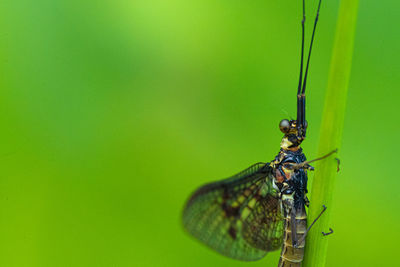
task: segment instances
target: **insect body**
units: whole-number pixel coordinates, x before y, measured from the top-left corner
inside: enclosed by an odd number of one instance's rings
[[[309,230],[325,209],[321,213],[308,228],[305,208],[308,204],[307,193],[307,171],[314,169],[309,163],[326,157],[336,151],[334,151],[323,157],[308,162],[300,146],[306,136],[307,124],[305,117],[305,94],[306,82],[310,57],[321,1],[319,1],[304,78],[303,79],[304,29],[304,0],[303,0],[302,43],[299,85],[297,95],[297,120],[281,120],[279,127],[284,134],[280,146],[280,151],[273,161],[266,163],[258,163],[230,178],[220,181],[204,185],[192,194],[184,209],[183,216],[184,227],[188,232],[213,249],[226,256],[237,259],[247,261],[257,260],[265,256],[267,252],[282,248],[278,266],[301,266],[304,254],[305,238]]]
[[[282,139],[281,150],[273,162],[267,163],[258,163],[238,174],[228,179],[206,185],[198,189],[188,201],[183,214],[183,222],[186,230],[212,248],[225,255],[236,259],[249,261],[260,259],[268,252],[282,247],[280,266],[284,266],[285,263],[299,263],[303,260],[304,244],[304,236],[306,232],[306,218],[305,205],[309,205],[306,195],[307,191],[307,176],[306,171],[312,169],[306,160],[296,136],[297,128],[295,121],[282,120],[281,125],[289,123],[289,128]],[[287,147],[290,139],[295,142],[296,146]]]
[[[291,147],[291,150],[282,149],[274,161],[270,164],[275,172],[272,179],[277,188],[280,197],[284,218],[284,232],[282,249],[279,266],[300,266],[303,259],[304,251],[304,239],[307,228],[307,218],[305,209],[305,205],[308,205],[308,200],[306,196],[307,190],[307,178],[306,169],[313,169],[309,164],[300,165],[307,161],[300,147]],[[282,141],[283,146],[286,147],[287,137],[285,136]],[[297,128],[292,126],[296,122],[291,122],[291,128]],[[286,121],[282,121],[280,125],[288,123]]]

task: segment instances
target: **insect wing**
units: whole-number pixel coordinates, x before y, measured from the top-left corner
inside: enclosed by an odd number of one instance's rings
[[[272,169],[268,164],[258,163],[228,179],[208,184],[195,191],[187,203],[183,213],[183,223],[186,230],[195,237],[213,249],[226,256],[236,259],[247,261],[257,260],[265,256],[266,252],[278,249],[282,243],[284,227],[280,201],[275,190],[272,185]]]

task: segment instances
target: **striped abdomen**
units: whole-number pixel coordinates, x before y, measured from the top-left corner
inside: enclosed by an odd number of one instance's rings
[[[303,261],[305,241],[301,242],[296,249],[293,246],[292,239],[292,235],[291,214],[289,213],[285,219],[285,231],[284,238],[281,255],[278,267],[300,267]],[[303,236],[307,228],[307,219],[305,210],[304,205],[295,211],[296,221],[296,226],[297,240],[300,240]]]

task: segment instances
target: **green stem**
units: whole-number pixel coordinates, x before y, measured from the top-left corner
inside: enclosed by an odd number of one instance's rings
[[[351,68],[356,21],[358,6],[358,0],[342,0],[340,6],[335,39],[326,94],[319,141],[318,155],[321,156],[335,149],[340,147],[343,127],[347,94]],[[303,267],[325,266],[329,236],[325,237],[320,233],[324,231],[328,233],[330,225],[329,222],[330,212],[332,205],[332,193],[334,189],[337,171],[337,164],[333,157],[317,162],[316,169],[312,185],[310,199],[309,222],[317,217],[322,209],[322,205],[327,205],[327,210],[313,227],[307,237],[305,256],[304,260]]]

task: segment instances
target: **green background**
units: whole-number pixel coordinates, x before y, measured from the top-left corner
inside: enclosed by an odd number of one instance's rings
[[[297,83],[300,43],[300,1],[256,0],[251,1],[225,0],[160,0],[104,1],[2,0],[0,7],[0,267],[50,266],[276,266],[280,252],[271,253],[257,263],[243,263],[220,256],[192,239],[181,230],[180,216],[185,200],[194,189],[204,183],[229,176],[259,161],[271,161],[278,151],[281,134],[277,125],[282,118],[295,117],[295,94]],[[396,168],[399,164],[399,97],[400,45],[398,12],[400,1],[361,0],[342,148],[339,152],[342,163],[335,190],[331,224],[335,232],[330,238],[327,266],[386,266],[398,264],[400,177]],[[316,158],[319,129],[339,2],[324,0],[311,64],[307,101],[308,135],[303,147],[309,159]],[[309,35],[317,1],[307,1]]]

